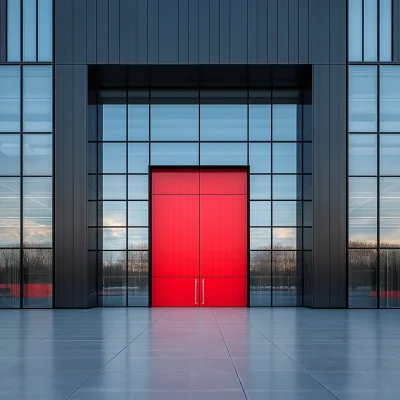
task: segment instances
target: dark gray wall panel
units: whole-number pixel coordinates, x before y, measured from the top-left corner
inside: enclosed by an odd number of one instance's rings
[[[210,64],[210,4],[209,0],[200,0],[199,3],[199,64]]]
[[[74,15],[73,8],[74,4],[73,1],[55,0],[54,7],[55,19],[57,23],[54,37],[55,41],[55,52],[54,59],[56,64],[73,64],[74,54]]]
[[[220,64],[228,64],[230,61],[230,28],[230,0],[220,0]]]
[[[289,32],[289,61],[288,59],[289,64],[297,64],[299,60],[299,0],[289,0],[289,13],[288,24],[289,24],[288,28]]]
[[[119,27],[119,41],[120,49],[119,59],[121,64],[136,64],[137,62],[138,45],[137,28],[138,21],[137,10],[138,5],[136,0],[120,0],[119,7],[120,14]]]
[[[400,58],[400,0],[393,0],[392,18],[393,40],[393,61],[395,62],[399,62]]]
[[[199,4],[199,0],[189,0],[189,64],[197,64],[199,59],[199,21],[198,14]]]
[[[330,297],[329,306],[334,308],[346,307],[346,297],[347,293],[346,282],[346,251],[347,247],[346,234],[346,200],[347,196],[346,189],[347,174],[346,167],[346,139],[347,135],[346,116],[346,104],[347,100],[346,91],[346,65],[330,65],[330,86],[329,95],[330,117],[329,165],[330,175],[329,179],[330,183],[330,206],[329,210],[330,216],[330,223],[329,244],[330,248],[329,291]]]
[[[329,151],[330,129],[329,121],[330,115],[329,95],[330,83],[330,74],[329,65],[314,65],[313,68],[313,208],[313,251],[314,291],[314,307],[329,307],[329,296],[330,242],[330,184]]]
[[[347,4],[346,0],[330,0],[330,39],[329,44],[330,54],[330,58],[329,60],[330,64],[345,64],[347,56],[346,53],[347,46],[346,29],[347,19],[346,21],[347,9],[346,10]]]
[[[179,48],[178,41],[179,43],[178,29],[179,25],[178,21],[179,7],[179,0],[171,0],[167,1],[160,1],[159,4],[159,64],[178,64],[179,58]]]
[[[210,3],[210,31],[209,36],[210,34],[210,64],[218,64],[220,61],[220,15],[219,0],[211,0]]]
[[[110,0],[109,3],[109,9],[108,13],[109,21],[109,64],[118,64],[120,60],[119,61],[120,55],[120,41],[119,43],[120,35],[120,28],[119,30],[120,22],[120,0]],[[130,23],[135,24],[135,20]]]
[[[268,0],[268,18],[267,27],[268,31],[267,40],[268,64],[276,64],[278,60],[278,25],[278,0]]]
[[[87,0],[73,0],[74,24],[74,28],[73,35],[74,33],[73,42],[74,60],[74,64],[87,64],[87,28],[86,24],[87,14]]]
[[[148,9],[147,0],[138,0],[137,11],[137,39],[138,45],[137,49],[138,53],[137,58],[137,62],[140,64],[148,64]]]
[[[86,28],[87,36],[87,64],[96,64],[97,60],[97,5],[96,0],[87,0],[87,24]]]
[[[0,63],[3,63],[7,61],[7,0],[0,0]]]
[[[257,22],[258,38],[257,42],[258,54],[258,64],[268,64],[268,33],[269,35],[268,26],[268,0],[258,0],[258,15]]]
[[[258,0],[249,0],[247,8],[247,60],[249,64],[257,64],[257,53],[258,45],[257,41],[258,35],[258,22],[257,24],[258,16]]]
[[[329,24],[329,16],[330,0],[309,0],[309,62],[312,64],[329,64],[329,43],[330,39]]]
[[[179,34],[179,64],[188,64],[189,60],[189,17],[188,19],[189,13],[189,0],[179,0],[179,26],[178,30]]]
[[[299,64],[309,64],[309,0],[299,0],[299,32],[298,36],[299,40]]]
[[[289,60],[289,0],[279,0],[278,3],[278,64],[287,64]]]
[[[73,165],[72,169],[74,186],[73,191],[73,231],[74,251],[73,255],[74,283],[73,289],[74,299],[74,307],[86,307],[88,299],[88,267],[87,256],[88,252],[87,235],[87,155],[86,147],[87,145],[87,127],[86,108],[88,103],[87,98],[88,83],[87,80],[87,66],[73,66],[73,87],[74,91],[73,104],[73,136],[73,157]]]
[[[97,64],[108,64],[109,60],[109,0],[97,0],[97,29],[96,33],[97,41]]]
[[[230,63],[235,64],[247,64],[247,0],[230,0]]]
[[[159,10],[158,6],[159,2],[158,0],[148,0],[148,64],[158,64],[159,46]]]

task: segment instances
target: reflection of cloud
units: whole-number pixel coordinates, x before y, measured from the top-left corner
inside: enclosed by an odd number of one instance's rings
[[[278,238],[279,239],[295,239],[296,237],[296,235],[295,228],[274,228],[274,239]]]
[[[102,231],[102,235],[101,239],[103,243],[103,248],[107,250],[108,249],[125,249],[126,245],[126,228],[103,228]]]
[[[52,243],[52,227],[47,225],[34,224],[30,226],[25,225],[24,230],[24,240],[25,246],[43,246],[50,247]]]
[[[19,245],[20,239],[20,232],[19,227],[6,227],[0,226],[0,246],[2,246]]]

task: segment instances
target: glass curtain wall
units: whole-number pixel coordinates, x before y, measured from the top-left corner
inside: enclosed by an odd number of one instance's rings
[[[52,130],[52,0],[7,0],[7,63],[0,66],[0,307],[12,308],[27,307],[37,308],[52,307],[53,258],[52,251]],[[20,34],[22,26],[22,38]]]
[[[88,146],[89,162],[89,227],[90,259],[97,261],[99,276],[99,304],[106,306],[147,306],[149,281],[148,268],[148,218],[149,200],[148,175],[149,165],[175,166],[202,165],[225,166],[250,164],[250,289],[252,306],[302,306],[302,270],[303,256],[310,260],[312,240],[311,166],[312,136],[311,129],[302,129],[312,107],[303,106],[302,94],[297,91],[274,92],[266,91],[152,91],[108,91],[99,93],[97,116],[97,129],[91,129]]]
[[[391,48],[391,1],[383,0],[366,1],[350,0],[350,7],[349,20],[349,29],[353,42],[349,42],[348,123],[349,134],[348,139],[348,235],[349,243],[348,258],[349,280],[349,307],[358,308],[400,308],[400,209],[399,205],[400,185],[400,119],[398,110],[400,105],[400,67],[386,63],[392,61]],[[362,21],[362,7],[364,7],[364,29],[366,25],[365,7],[368,2],[369,24],[375,28],[366,36],[360,35],[359,29],[355,29]],[[354,42],[359,43],[364,50],[364,58],[356,57]],[[367,59],[365,51],[372,48],[376,49]],[[372,62],[365,66],[364,61]]]

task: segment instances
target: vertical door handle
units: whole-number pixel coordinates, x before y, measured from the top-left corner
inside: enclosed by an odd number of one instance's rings
[[[204,289],[205,284],[204,283],[204,279],[202,279],[202,303],[204,306],[205,296],[204,291],[205,287]]]
[[[194,283],[195,289],[194,293],[195,301],[195,305],[199,304],[197,302],[197,284],[198,280],[196,278]]]

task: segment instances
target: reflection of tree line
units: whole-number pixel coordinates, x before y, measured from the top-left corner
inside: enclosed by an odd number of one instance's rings
[[[23,261],[24,283],[41,283],[52,284],[52,249],[37,248],[33,249],[27,247],[34,247],[35,243],[29,244],[24,242]],[[0,249],[0,284],[18,284],[20,280],[20,273],[21,249],[16,246],[12,246]]]
[[[350,286],[353,290],[359,287],[366,287],[376,291],[377,285],[377,258],[378,250],[373,248],[377,245],[373,243],[357,241],[350,241],[349,246],[349,276]],[[400,290],[400,250],[393,245],[388,243],[381,243],[380,256],[380,265],[381,281],[388,290]]]

